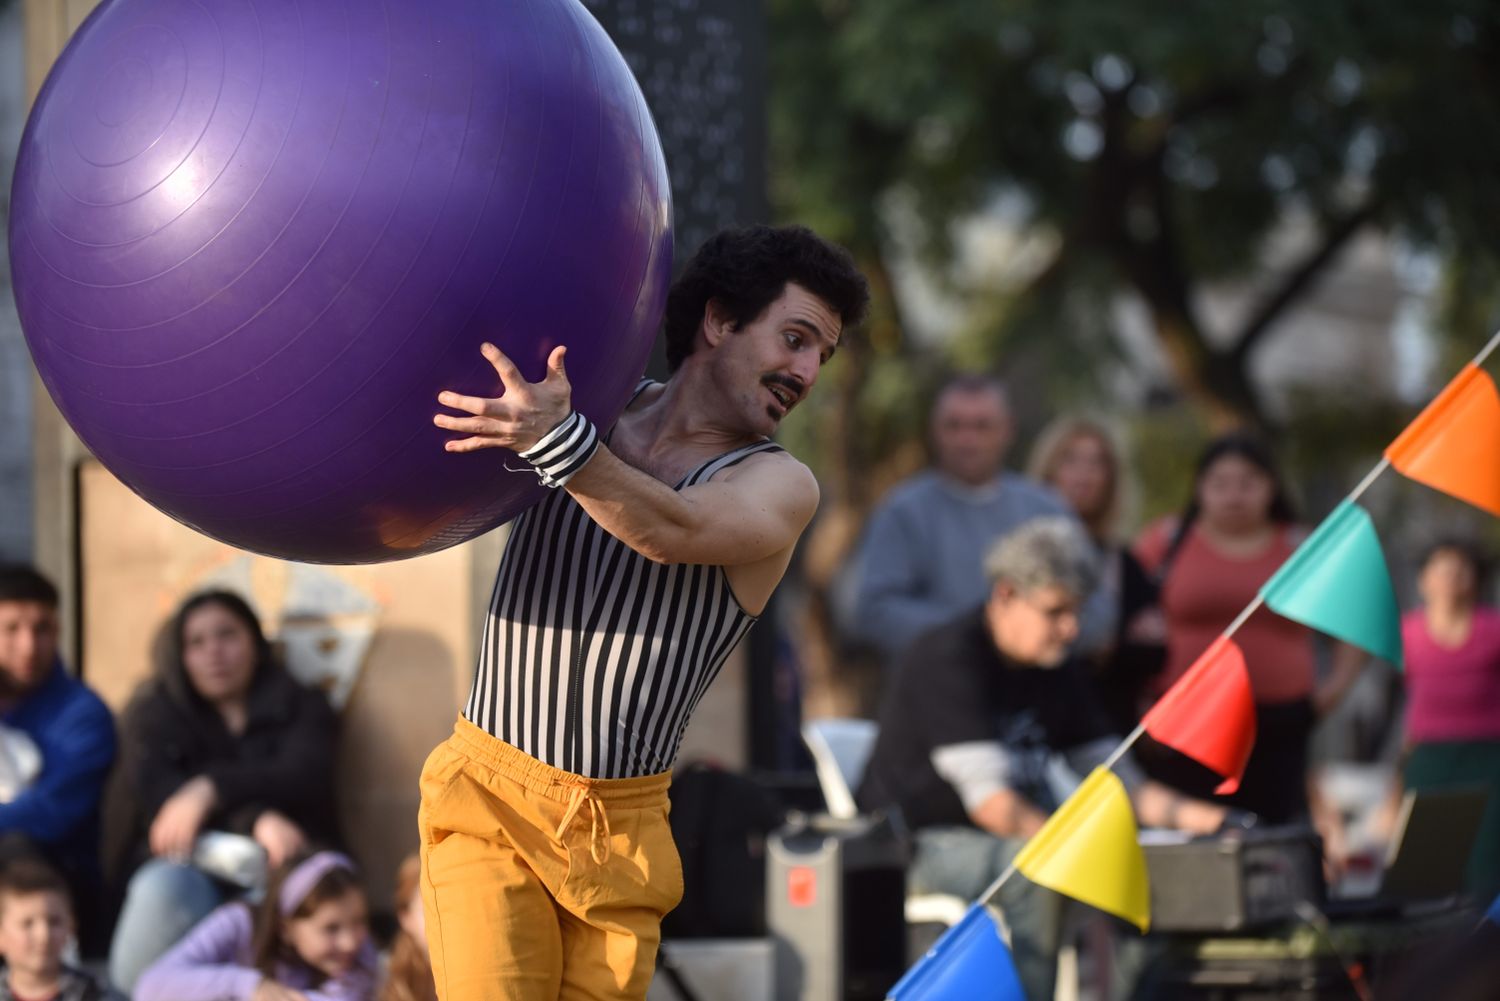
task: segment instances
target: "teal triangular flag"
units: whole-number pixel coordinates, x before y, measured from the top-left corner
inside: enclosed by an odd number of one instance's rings
[[[1346,500],[1321,523],[1260,591],[1267,604],[1279,614],[1364,649],[1400,667],[1403,663],[1398,608],[1381,546],[1369,514],[1356,504]]]
[[[1010,955],[994,919],[985,905],[977,903],[971,906],[962,919],[948,930],[887,994],[888,1001],[1027,1001]]]

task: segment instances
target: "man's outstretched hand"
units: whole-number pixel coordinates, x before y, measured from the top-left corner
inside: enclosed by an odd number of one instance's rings
[[[558,346],[549,354],[546,377],[539,383],[527,382],[513,362],[493,344],[484,343],[480,351],[494,368],[501,381],[502,393],[499,398],[474,397],[447,391],[441,392],[436,399],[442,405],[473,416],[459,416],[442,413],[433,416],[436,426],[470,436],[448,441],[444,447],[451,452],[466,452],[488,447],[503,447],[519,452],[529,449],[571,413],[571,387],[564,368],[565,346]]]

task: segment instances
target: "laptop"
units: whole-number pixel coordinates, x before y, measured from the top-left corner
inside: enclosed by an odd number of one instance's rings
[[[1330,916],[1398,912],[1413,904],[1448,901],[1462,894],[1467,867],[1488,798],[1488,789],[1483,786],[1456,786],[1440,790],[1406,791],[1401,805],[1385,867],[1378,887],[1373,894],[1330,898],[1325,909]]]

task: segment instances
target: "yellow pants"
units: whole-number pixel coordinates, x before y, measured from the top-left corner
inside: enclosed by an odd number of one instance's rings
[[[587,779],[549,766],[460,718],[451,737],[428,757],[421,778],[420,826],[423,910],[438,994],[442,1001],[570,1001],[574,999],[644,999],[653,973],[662,917],[679,903],[683,889],[681,864],[667,823],[669,774],[614,780]]]

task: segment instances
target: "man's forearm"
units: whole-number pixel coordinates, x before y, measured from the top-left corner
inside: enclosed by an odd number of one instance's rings
[[[657,562],[673,562],[673,539],[694,532],[700,516],[678,490],[624,462],[602,443],[592,458],[568,482],[566,489],[593,520],[632,549]]]
[[[1012,790],[1006,789],[994,793],[970,813],[971,820],[979,827],[998,837],[1007,838],[1029,838],[1046,823],[1047,815],[1024,797]]]
[[[603,446],[567,483],[566,489],[596,523],[644,557],[659,563],[734,566],[755,563],[789,551],[811,519],[818,502],[818,485],[807,467],[787,458],[752,456],[723,474],[678,490],[627,463]]]
[[[1154,781],[1149,781],[1142,784],[1132,797],[1139,820],[1146,826],[1181,830],[1197,834],[1207,834],[1218,830],[1223,822],[1226,811],[1223,807],[1184,796]]]

